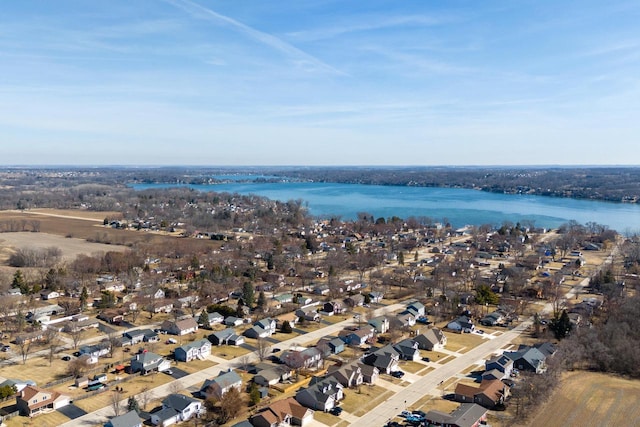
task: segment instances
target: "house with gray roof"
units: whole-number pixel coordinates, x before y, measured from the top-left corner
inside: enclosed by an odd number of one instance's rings
[[[373,318],[368,321],[368,324],[373,327],[378,334],[382,334],[386,333],[389,329],[390,325],[389,320],[386,316],[380,316]]]
[[[179,361],[188,362],[197,359],[201,360],[205,360],[211,353],[211,342],[207,339],[201,339],[186,344],[176,348],[174,352],[175,359]]]
[[[514,367],[520,370],[542,374],[546,369],[546,360],[547,356],[541,352],[538,348],[525,346],[517,351],[511,352],[505,352],[504,355],[513,361]]]
[[[153,425],[158,425],[164,427],[181,422],[186,421],[194,417],[199,415],[202,410],[202,402],[196,399],[180,394],[171,394],[162,400],[162,409],[159,411],[151,414],[151,421]]]
[[[488,410],[478,404],[472,403],[463,403],[457,408],[449,414],[435,410],[428,411],[425,418],[429,425],[447,427],[477,427],[487,419],[487,414]]]
[[[254,323],[252,327],[248,329],[244,332],[244,335],[250,338],[266,338],[272,335],[276,331],[277,327],[277,323],[275,319],[265,318]]]
[[[432,351],[444,348],[447,342],[447,338],[445,334],[438,328],[430,328],[418,335],[414,339],[418,344],[420,349],[425,350]]]
[[[142,427],[142,420],[134,409],[124,414],[112,418],[112,419],[105,423],[104,427]]]
[[[505,355],[499,355],[488,359],[485,363],[485,370],[488,371],[496,370],[502,373],[503,375],[500,379],[510,376],[513,370],[514,365],[513,361]]]
[[[313,410],[329,411],[337,405],[339,401],[344,398],[343,389],[343,385],[339,383],[337,379],[330,377],[323,378],[313,377],[308,387],[300,390],[296,393],[295,400],[302,405]]]
[[[400,354],[390,345],[378,349],[371,353],[364,356],[363,361],[365,364],[376,367],[380,371],[388,374],[397,369],[400,358]]]
[[[393,347],[399,354],[401,360],[405,360],[414,361],[420,359],[420,355],[419,346],[417,342],[412,339],[405,339],[393,345]]]
[[[144,375],[153,371],[164,371],[170,368],[170,361],[159,355],[145,350],[135,355],[131,360],[131,372],[140,372]]]
[[[228,392],[232,388],[236,388],[239,392],[242,387],[242,378],[233,370],[229,369],[228,371],[220,372],[218,376],[214,378],[205,380],[200,389],[200,395],[206,398],[213,397],[218,399]]]
[[[214,345],[218,346],[223,345],[239,345],[244,344],[245,340],[243,336],[237,334],[235,330],[231,328],[228,328],[221,331],[214,332],[208,336],[208,340]]]

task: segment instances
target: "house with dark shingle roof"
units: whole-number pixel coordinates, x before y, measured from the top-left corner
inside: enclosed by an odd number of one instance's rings
[[[208,340],[214,345],[218,346],[223,345],[240,345],[245,342],[245,338],[242,336],[237,334],[235,330],[231,328],[228,328],[221,331],[214,332],[208,336]]]
[[[199,415],[202,410],[202,402],[196,399],[180,394],[170,394],[162,400],[162,409],[159,411],[151,414],[151,421],[153,425],[159,425],[165,427],[180,422],[186,421],[194,417]]]
[[[414,339],[418,344],[420,349],[432,351],[444,348],[447,342],[447,338],[445,334],[438,328],[434,328],[427,329],[427,330],[416,336]]]
[[[364,356],[363,361],[365,364],[376,367],[380,371],[388,374],[397,369],[400,355],[390,344]]]
[[[336,379],[332,377],[328,377],[324,378],[314,377],[309,384],[309,387],[300,390],[296,393],[295,400],[302,405],[315,410],[328,411],[337,406],[338,402],[344,398],[343,389],[343,385]]]

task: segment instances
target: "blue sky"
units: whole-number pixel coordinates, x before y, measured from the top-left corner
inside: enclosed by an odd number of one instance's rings
[[[0,9],[0,144],[3,164],[236,165],[532,165],[555,164],[639,164],[640,120],[640,5],[638,1],[565,0],[543,1],[376,1],[279,0],[275,1],[151,0],[22,0],[5,2]]]

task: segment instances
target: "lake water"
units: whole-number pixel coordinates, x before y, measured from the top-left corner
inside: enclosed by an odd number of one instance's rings
[[[620,232],[640,231],[640,205],[524,195],[507,195],[464,189],[388,186],[352,184],[295,182],[261,183],[233,182],[223,184],[201,185],[188,185],[196,190],[205,191],[237,193],[245,195],[252,194],[282,201],[302,199],[312,216],[325,217],[337,216],[343,219],[355,219],[358,212],[366,212],[377,218],[420,216],[429,217],[436,222],[448,221],[455,227],[486,224],[499,225],[506,221],[514,223],[526,220],[533,221],[536,226],[554,228],[573,219],[583,225],[590,221],[605,225]],[[171,184],[136,184],[131,187],[138,190],[180,186]]]

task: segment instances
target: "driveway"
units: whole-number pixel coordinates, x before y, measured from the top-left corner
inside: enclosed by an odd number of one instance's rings
[[[70,405],[68,405],[58,409],[57,411],[61,413],[67,417],[71,419],[75,419],[85,415],[87,414],[87,412],[71,403]]]

